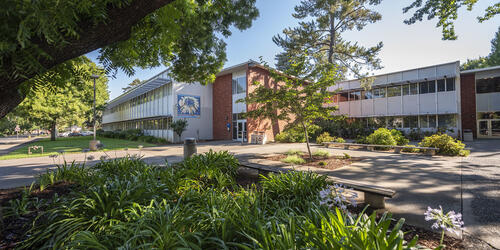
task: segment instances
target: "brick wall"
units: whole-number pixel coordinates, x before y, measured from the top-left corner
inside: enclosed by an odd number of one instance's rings
[[[252,133],[261,131],[265,131],[266,136],[268,141],[274,141],[274,136],[283,130],[287,122],[281,121],[272,121],[269,119],[260,119],[262,118],[255,119],[247,118],[248,140],[250,142],[250,137]],[[258,87],[252,85],[253,82],[257,81],[264,84],[267,87],[276,89],[277,85],[271,78],[268,71],[259,67],[249,67],[247,71],[247,94],[251,92]],[[249,111],[257,109],[260,106],[256,104],[247,105],[247,111]]]
[[[475,138],[477,137],[477,133],[476,110],[476,102],[475,79],[475,74],[462,74],[460,82],[461,82],[460,88],[461,96],[461,108],[462,126],[462,130],[467,129],[471,129]]]
[[[213,112],[213,136],[214,140],[232,140],[232,75],[230,72],[229,74],[218,76],[213,84],[213,104],[212,108]],[[228,132],[227,127],[227,123],[231,124],[231,128]]]

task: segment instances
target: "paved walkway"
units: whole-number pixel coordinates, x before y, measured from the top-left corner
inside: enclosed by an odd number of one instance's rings
[[[362,157],[365,159],[342,169],[324,171],[329,175],[390,188],[396,190],[398,194],[395,198],[387,200],[387,209],[397,216],[406,218],[409,223],[426,227],[431,225],[424,220],[423,214],[428,206],[435,207],[442,205],[445,210],[454,210],[463,214],[467,232],[484,240],[495,247],[500,249],[500,141],[478,141],[469,145],[474,152],[467,158],[414,155],[339,149],[335,148],[327,149],[334,154],[341,155],[346,152],[352,156]],[[5,188],[29,184],[37,173],[42,172],[63,160],[61,158],[53,159],[46,157],[32,158],[0,161],[0,188]],[[210,150],[227,150],[239,157],[252,157],[256,154],[266,154],[286,151],[292,148],[307,150],[304,144],[243,145],[231,142],[199,143],[198,152],[201,153]],[[144,148],[141,153],[147,163],[165,164],[165,160],[171,163],[182,160],[182,145],[169,145],[164,147]],[[121,157],[127,154],[137,154],[139,150],[122,151],[105,152],[112,157]],[[84,162],[85,154],[69,154],[64,157],[68,161]],[[87,154],[97,159],[86,163],[91,164],[96,163],[103,152]]]
[[[0,155],[8,154],[9,153],[17,149],[27,143],[40,139],[40,137],[36,137],[34,136],[30,138],[26,136],[20,136],[18,137],[14,136],[11,136],[7,137],[0,137]]]

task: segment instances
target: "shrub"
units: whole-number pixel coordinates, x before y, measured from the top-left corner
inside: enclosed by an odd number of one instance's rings
[[[330,156],[330,154],[327,150],[319,149],[321,150],[317,150],[313,152],[313,156],[321,157],[325,157],[325,158]]]
[[[299,126],[295,126],[287,128],[282,132],[280,133],[275,136],[275,140],[276,142],[289,143],[301,142],[300,143],[306,142],[303,129]],[[320,128],[319,126],[313,124],[308,127],[308,133],[310,137],[316,133]]]
[[[304,152],[302,150],[296,149],[291,149],[287,151],[284,153],[287,155],[302,155]]]
[[[457,140],[446,134],[434,134],[434,135],[426,137],[419,143],[419,146],[424,147],[433,147],[438,148],[437,153],[443,155],[458,156],[456,155],[465,156],[471,153],[467,150],[464,150],[465,146],[461,141]]]
[[[351,156],[349,154],[345,153],[343,153],[343,159],[351,159]]]
[[[366,142],[369,144],[382,145],[404,145],[408,143],[410,141],[405,137],[403,136],[401,132],[395,129],[390,130],[386,128],[379,128],[371,134],[366,138]]]
[[[411,147],[409,148],[402,148],[401,151],[404,152],[416,153],[419,152],[419,149],[414,148],[417,146],[413,145],[403,145],[406,147]]]
[[[281,160],[282,162],[294,164],[298,165],[302,164],[306,162],[303,158],[297,155],[290,155],[285,158]]]
[[[319,192],[327,187],[327,177],[323,175],[319,175],[310,171],[306,172],[302,171],[292,171],[287,173],[275,174],[270,173],[267,177],[263,176],[262,177],[261,185],[264,192],[273,199],[291,199],[306,200],[317,199],[319,196]]]
[[[318,161],[318,165],[322,166],[326,166],[328,164],[324,161],[320,161],[319,163]]]
[[[347,142],[343,139],[344,138],[339,137],[335,137],[334,142],[343,143]]]
[[[323,133],[317,137],[316,138],[316,143],[321,144],[324,142],[330,142],[334,141],[335,138],[331,136],[330,135],[328,132],[325,132]]]
[[[359,136],[355,139],[355,143],[360,144],[368,144],[367,137],[363,136]]]

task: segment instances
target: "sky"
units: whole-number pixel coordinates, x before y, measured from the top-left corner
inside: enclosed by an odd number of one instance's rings
[[[402,8],[410,4],[412,0],[385,0],[379,5],[373,8],[382,15],[382,19],[376,23],[367,25],[362,31],[351,31],[344,34],[344,39],[366,46],[375,46],[380,40],[385,45],[379,55],[383,68],[370,73],[375,74],[380,74],[438,64],[475,58],[488,55],[491,48],[491,41],[500,24],[500,15],[483,23],[478,23],[476,17],[482,15],[486,7],[492,3],[488,0],[478,1],[473,10],[468,12],[464,7],[460,10],[458,19],[455,23],[455,29],[459,39],[452,41],[443,41],[440,28],[435,27],[437,20],[424,21],[411,25],[404,24],[403,20],[411,16],[408,14],[402,14]],[[272,37],[280,33],[284,28],[296,26],[297,22],[292,16],[294,6],[298,4],[300,0],[256,0],[260,15],[253,23],[251,28],[241,31],[233,28],[233,34],[229,37],[224,39],[227,44],[226,52],[227,58],[224,68],[247,61],[251,59],[258,61],[260,57],[271,65],[275,63],[274,56],[282,50],[272,42]],[[135,75],[129,77],[121,71],[109,81],[110,100],[122,94],[122,89],[135,79],[145,80],[165,70],[164,66],[150,69],[137,69]],[[94,51],[86,55],[96,62],[98,53]]]

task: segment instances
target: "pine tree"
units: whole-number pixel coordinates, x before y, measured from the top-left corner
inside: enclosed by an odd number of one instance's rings
[[[298,27],[283,29],[283,35],[278,35],[272,38],[276,44],[285,50],[282,54],[277,55],[278,62],[277,65],[278,69],[283,70],[287,65],[287,61],[297,55],[307,55],[318,64],[322,64],[327,63],[336,65],[345,75],[350,73],[357,77],[363,77],[362,69],[380,69],[380,60],[376,57],[383,45],[380,41],[376,46],[366,48],[355,42],[346,41],[342,36],[344,32],[354,30],[362,30],[367,24],[376,22],[381,19],[381,15],[376,11],[368,9],[367,6],[380,4],[380,0],[303,0],[295,9],[294,18],[301,20],[305,20],[300,22]]]

